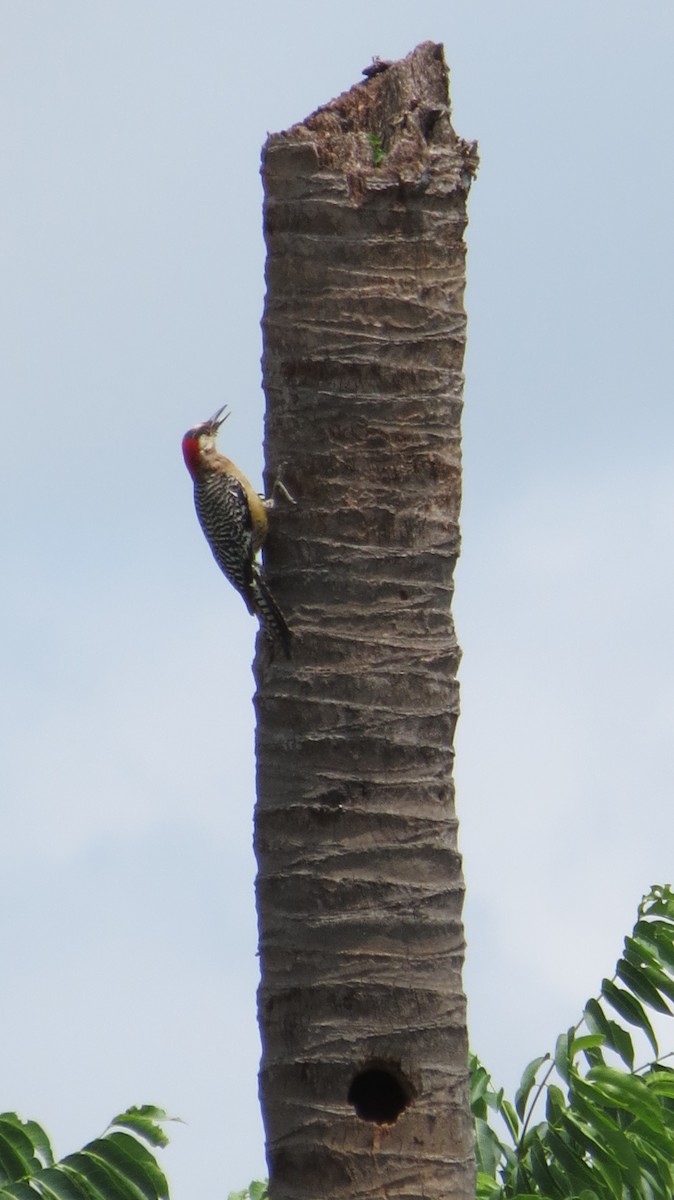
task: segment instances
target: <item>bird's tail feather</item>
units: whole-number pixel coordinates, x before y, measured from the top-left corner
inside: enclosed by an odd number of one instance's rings
[[[286,621],[278,605],[259,571],[255,570],[252,582],[252,593],[254,600],[255,608],[265,634],[272,643],[281,645],[286,657],[290,659],[290,652],[292,636]]]

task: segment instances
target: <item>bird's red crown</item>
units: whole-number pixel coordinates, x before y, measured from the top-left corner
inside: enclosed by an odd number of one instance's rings
[[[203,423],[192,428],[185,434],[182,440],[182,449],[185,462],[190,475],[195,478],[201,466],[201,437],[208,437],[215,438],[220,427],[227,418],[226,406],[222,406],[213,416]]]

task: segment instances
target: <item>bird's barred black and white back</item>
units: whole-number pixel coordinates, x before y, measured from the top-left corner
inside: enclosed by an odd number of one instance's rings
[[[208,543],[220,568],[244,599],[250,612],[254,612],[252,588],[253,544],[251,515],[243,487],[234,476],[209,472],[195,481],[194,497],[197,516]]]
[[[204,472],[195,482],[194,495],[196,512],[201,526],[217,564],[244,600],[249,612],[258,616],[264,631],[271,642],[279,642],[289,657],[291,632],[256,563],[251,513],[244,487],[233,475],[213,472]]]

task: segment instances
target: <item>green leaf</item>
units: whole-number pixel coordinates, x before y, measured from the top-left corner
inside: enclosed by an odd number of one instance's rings
[[[250,1183],[248,1191],[249,1191],[250,1200],[267,1200],[268,1194],[267,1183],[262,1181],[254,1181]]]
[[[39,1193],[29,1183],[22,1181],[10,1183],[0,1188],[0,1200],[40,1200]]]
[[[40,1190],[39,1194],[48,1200],[82,1200],[89,1197],[90,1193],[79,1175],[72,1176],[58,1164],[44,1169],[36,1178]]]
[[[643,897],[640,907],[640,913],[646,915],[653,913],[674,919],[674,893],[670,885],[653,885],[648,894]]]
[[[84,1185],[87,1194],[91,1194],[91,1200],[144,1200],[144,1194],[128,1183],[113,1170],[85,1150],[68,1155],[60,1164],[60,1169],[66,1172],[73,1183]]]
[[[486,1097],[490,1087],[490,1077],[487,1071],[479,1062],[475,1056],[471,1056],[469,1064],[470,1069],[471,1109],[475,1116],[486,1117]]]
[[[372,160],[373,166],[378,167],[384,160],[386,153],[382,139],[380,135],[372,132],[368,134],[368,138],[372,151],[373,156]],[[252,1200],[257,1200],[257,1198],[252,1198]]]
[[[535,1182],[542,1194],[557,1197],[563,1196],[564,1192],[557,1184],[553,1172],[548,1164],[543,1146],[537,1136],[532,1140],[528,1150],[531,1171]]]
[[[554,1057],[555,1066],[558,1073],[563,1080],[568,1083],[569,1079],[570,1061],[570,1051],[569,1053],[570,1042],[573,1035],[573,1029],[567,1033],[560,1034],[556,1041]]]
[[[571,1102],[574,1110],[584,1119],[598,1129],[601,1133],[618,1131],[619,1127],[611,1114],[605,1111],[605,1097],[599,1098],[596,1094],[594,1085],[586,1078],[576,1075],[573,1081]]]
[[[550,1128],[547,1139],[548,1144],[558,1163],[570,1177],[574,1181],[581,1187],[596,1191],[596,1182],[591,1171],[575,1148],[571,1147],[566,1140],[554,1130]],[[576,1192],[572,1191],[569,1195],[575,1196]]]
[[[671,1200],[673,1181],[671,1158],[657,1142],[635,1135],[630,1138],[640,1163],[642,1177],[647,1177],[656,1195],[666,1200]]]
[[[595,1085],[597,1103],[620,1108],[632,1113],[634,1117],[663,1138],[668,1138],[663,1119],[663,1111],[655,1096],[651,1094],[645,1081],[639,1076],[618,1071],[608,1067],[591,1068],[586,1079]],[[674,1136],[670,1141],[674,1151]]]
[[[646,1075],[641,1076],[650,1092],[655,1095],[674,1099],[674,1073],[668,1070],[662,1070],[659,1065]]]
[[[609,1020],[605,1015],[600,1005],[595,998],[587,1001],[584,1012],[584,1018],[587,1025],[593,1032],[604,1036],[607,1046],[616,1052],[631,1070],[634,1065],[634,1049],[630,1035],[615,1022]]]
[[[516,1142],[519,1134],[519,1121],[514,1107],[508,1100],[502,1097],[501,1102],[500,1110],[507,1127],[512,1137],[514,1142]]]
[[[625,937],[624,948],[624,957],[635,965],[649,964],[661,970],[661,960],[656,947],[652,945],[650,939],[637,933],[640,925],[636,925],[632,936]],[[642,922],[642,927],[649,928],[646,924]]]
[[[583,1053],[588,1049],[600,1047],[604,1046],[606,1040],[603,1034],[592,1034],[574,1037],[570,1045],[569,1052],[571,1058],[575,1058],[578,1054]]]
[[[619,988],[608,979],[603,979],[601,987],[602,994],[621,1016],[630,1023],[642,1029],[648,1039],[657,1058],[658,1052],[658,1046],[656,1037],[649,1020],[641,1004],[631,995],[623,989]]]
[[[49,1166],[53,1164],[54,1158],[50,1140],[44,1129],[36,1122],[32,1120],[28,1120],[22,1123],[23,1128],[33,1144],[34,1151],[44,1165]]]
[[[115,1169],[138,1188],[150,1200],[165,1200],[169,1195],[167,1180],[149,1150],[134,1137],[124,1132],[113,1132],[89,1145],[87,1150],[98,1155],[103,1161]]]
[[[12,1124],[6,1121],[0,1121],[0,1180],[3,1184],[18,1181],[34,1172],[41,1165],[34,1156],[31,1142],[23,1133]]]
[[[566,1107],[566,1101],[563,1092],[555,1085],[549,1085],[547,1089],[546,1110],[546,1116],[548,1121],[551,1125],[555,1123],[563,1113]]]
[[[496,1134],[484,1120],[478,1118],[475,1122],[476,1156],[478,1169],[495,1180],[498,1166],[502,1156],[502,1147]]]
[[[605,1065],[605,1057],[600,1049],[589,1047],[584,1052],[584,1058],[588,1067]]]
[[[570,1144],[584,1161],[587,1154],[596,1171],[603,1177],[614,1196],[619,1200],[622,1198],[622,1184],[621,1173],[612,1156],[607,1153],[603,1140],[604,1134],[599,1136],[590,1124],[584,1122],[570,1110],[563,1118],[563,1127]]]
[[[672,1178],[670,1169],[664,1172],[660,1171],[650,1170],[644,1166],[642,1169],[642,1190],[641,1194],[649,1200],[652,1198],[657,1198],[657,1200],[671,1200],[672,1194]]]
[[[531,1062],[527,1064],[523,1071],[519,1086],[515,1094],[515,1108],[520,1119],[524,1121],[524,1111],[526,1107],[530,1092],[536,1081],[536,1076],[541,1065],[550,1058],[550,1054],[542,1054],[537,1058],[532,1058]]]
[[[495,1091],[488,1076],[477,1060],[471,1061],[472,1100],[480,1120],[478,1159],[490,1168],[479,1172],[478,1200],[519,1200],[532,1195],[560,1200],[671,1200],[674,1195],[674,1070],[658,1061],[634,1072],[634,1042],[624,1023],[644,1031],[657,1058],[657,1041],[646,1008],[674,1016],[668,1001],[674,1001],[674,888],[660,884],[643,898],[632,934],[628,936],[613,979],[603,980],[600,999],[589,999],[584,1012],[587,1034],[569,1030],[557,1039],[554,1059],[559,1076],[568,1084],[568,1095],[553,1083],[545,1086],[547,1122],[530,1128],[526,1115],[544,1058],[537,1058],[525,1068],[512,1107],[502,1090]],[[495,1110],[500,1113],[516,1143],[514,1150],[496,1136],[485,1118]],[[606,1049],[620,1056],[624,1068],[608,1067],[602,1055]],[[606,1016],[607,1003],[619,1019]],[[521,1120],[525,1127],[517,1142]]]
[[[625,959],[621,959],[616,966],[616,974],[630,989],[633,993],[655,1010],[667,1015],[672,1015],[670,1008],[662,998],[657,989],[649,979],[645,971]]]
[[[511,1193],[515,1200],[541,1200],[540,1193],[531,1189],[535,1189],[535,1180],[529,1178],[525,1184],[518,1185],[513,1193]],[[551,1200],[551,1198],[546,1199]]]
[[[630,1139],[623,1131],[617,1128],[607,1128],[606,1123],[602,1120],[600,1129],[596,1133],[598,1148],[592,1153],[600,1159],[608,1160],[609,1165],[619,1164],[632,1187],[638,1191],[640,1186],[641,1166]]]
[[[32,1160],[37,1154],[40,1160],[38,1165],[50,1163],[53,1159],[51,1148],[48,1138],[44,1131],[36,1122],[24,1121],[15,1112],[5,1112],[0,1114],[0,1136],[6,1137],[20,1155],[27,1160]]]
[[[674,980],[667,975],[660,969],[647,964],[641,967],[641,970],[658,990],[665,994],[669,999],[674,1001]]]
[[[608,1021],[600,1005],[596,999],[591,999],[586,1002],[584,1013],[584,1019],[588,1027],[593,1034],[602,1035],[608,1039],[609,1035],[609,1026]]]
[[[4,1181],[0,1182],[0,1200],[166,1200],[169,1194],[166,1180],[145,1142],[162,1142],[167,1139],[155,1123],[167,1115],[161,1110],[147,1106],[142,1109],[134,1109],[116,1119],[132,1127],[133,1133],[120,1130],[106,1133],[75,1154],[67,1156],[61,1163],[54,1164],[50,1142],[43,1128],[34,1121],[23,1122],[15,1113],[0,1113],[0,1173],[4,1172]]]
[[[154,1106],[146,1105],[138,1107],[133,1107],[115,1117],[108,1128],[123,1127],[131,1129],[137,1136],[142,1138],[152,1146],[165,1147],[168,1143],[168,1137],[161,1128],[159,1122],[165,1122],[171,1119],[165,1111]]]
[[[610,1045],[630,1070],[634,1069],[634,1048],[632,1039],[628,1032],[614,1021],[609,1021]]]
[[[499,1186],[495,1186],[494,1179],[490,1176],[478,1171],[476,1192],[477,1200],[501,1200],[504,1195],[503,1189]],[[245,1193],[230,1193],[229,1200],[246,1200]]]
[[[655,946],[661,962],[670,972],[674,972],[674,940],[672,927],[664,922],[652,921],[647,924],[649,936],[648,940]],[[640,931],[640,937],[645,937],[644,933]],[[641,929],[638,924],[636,929]]]
[[[662,957],[657,944],[649,935],[649,927],[647,923],[641,922],[635,927],[634,936],[625,938],[625,946],[624,957],[645,975],[655,987],[674,1001],[674,981],[671,970],[667,974],[667,963],[663,963]]]

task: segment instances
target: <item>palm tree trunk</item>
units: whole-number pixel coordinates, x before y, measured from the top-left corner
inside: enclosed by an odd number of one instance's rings
[[[272,659],[260,640],[256,659],[258,796],[255,827],[261,968],[259,1015],[263,1047],[260,1083],[273,1200],[352,1200],[363,1197],[473,1198],[474,1176],[463,990],[462,876],[453,799],[452,743],[458,708],[456,673],[460,655],[450,613],[453,571],[459,550],[461,373],[465,342],[464,285],[466,198],[477,160],[474,146],[458,140],[450,123],[443,47],[425,42],[403,62],[387,65],[294,128],[268,138],[263,161],[268,289],[263,323],[268,483],[279,471],[298,505],[277,507],[265,556],[266,573],[295,634],[291,660]]]

